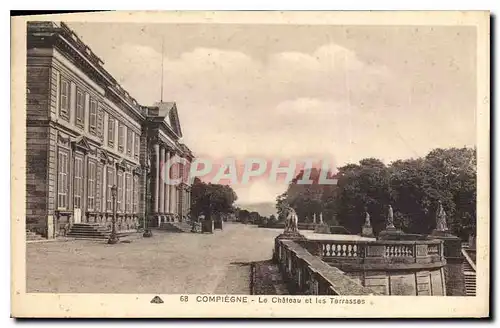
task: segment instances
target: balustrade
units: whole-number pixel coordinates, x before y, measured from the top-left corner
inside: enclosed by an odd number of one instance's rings
[[[356,259],[360,261],[367,258],[403,259],[431,257],[441,260],[443,256],[442,247],[442,242],[439,240],[431,240],[421,241],[386,241],[382,240],[372,241],[346,241],[324,240],[309,240],[304,243],[313,243],[318,245],[320,257],[327,261],[332,260],[342,261],[343,260],[352,260]]]
[[[290,240],[277,240],[275,247],[275,253],[281,270],[285,279],[288,283],[290,291],[295,294],[306,295],[365,295],[376,294],[369,288],[365,287],[348,277],[340,270],[327,264],[318,257],[311,254],[304,248],[300,245]],[[359,248],[347,247],[352,245],[345,244],[345,251],[343,246],[338,250],[344,254],[357,254]]]
[[[361,245],[353,243],[345,243],[330,242],[326,243],[321,243],[322,257],[359,257],[364,255],[364,245]]]

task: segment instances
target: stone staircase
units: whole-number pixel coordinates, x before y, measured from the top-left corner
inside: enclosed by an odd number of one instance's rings
[[[187,222],[183,221],[181,222],[164,222],[160,225],[159,229],[173,232],[191,232],[192,228],[192,225]]]
[[[46,240],[42,236],[34,232],[27,230],[26,231],[26,240],[29,241]]]
[[[102,226],[97,223],[76,223],[72,225],[70,230],[66,236],[69,237],[85,239],[105,239],[109,238],[111,231]]]
[[[476,264],[475,262],[476,258],[476,254],[475,250],[470,249],[462,248],[462,253],[464,257],[464,261],[462,266],[464,275],[465,285],[465,296],[476,296]]]

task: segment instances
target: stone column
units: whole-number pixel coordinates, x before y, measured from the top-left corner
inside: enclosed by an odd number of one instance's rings
[[[165,213],[164,204],[165,174],[165,148],[163,145],[160,149],[160,169],[159,182],[160,186],[159,191],[159,212],[161,213]]]
[[[184,189],[184,214],[187,215],[189,211],[188,202],[188,193],[187,189]]]
[[[166,177],[164,182],[165,186],[165,192],[164,209],[166,213],[170,213],[171,212],[170,207],[170,186],[167,182],[167,181],[169,177],[169,167],[165,166],[165,170],[164,173]],[[167,161],[170,159],[170,153],[168,150],[166,153],[165,159],[166,157]]]
[[[170,209],[171,213],[176,214],[176,187],[174,184],[170,184],[170,201],[171,199],[170,205]],[[171,178],[174,179],[175,179],[175,171],[173,167],[172,168],[172,174]],[[175,153],[173,153],[171,158],[173,159],[175,157]]]
[[[160,178],[159,180],[160,172],[160,163],[159,158],[160,160],[159,151],[159,145],[155,143],[154,147],[155,157],[155,165],[156,163],[155,170],[155,179],[154,200],[154,207],[153,211],[158,214],[159,208],[159,184]]]

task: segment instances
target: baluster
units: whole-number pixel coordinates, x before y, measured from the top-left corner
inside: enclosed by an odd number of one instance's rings
[[[347,256],[347,245],[345,244],[343,245],[342,246],[342,256],[345,256],[343,257]]]

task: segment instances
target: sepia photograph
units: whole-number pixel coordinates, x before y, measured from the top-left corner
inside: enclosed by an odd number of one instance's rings
[[[262,306],[287,306],[295,314],[324,317],[329,307],[339,311],[375,311],[375,305],[397,308],[432,302],[459,302],[464,307],[478,299],[477,313],[487,314],[489,275],[489,103],[489,12],[443,12],[411,19],[410,13],[353,13],[326,19],[328,13],[269,13],[269,19],[257,20],[263,13],[213,13],[107,13],[22,16],[13,27],[20,53],[13,65],[18,67],[17,93],[12,152],[22,161],[13,163],[13,218],[13,290],[35,300],[57,294],[58,300],[105,295],[120,297],[147,295],[139,305],[156,309],[167,304],[192,306],[191,316],[210,316],[196,307],[244,306],[235,313],[266,317],[280,316],[278,308],[259,310]],[[70,302],[63,306],[69,317],[76,310],[101,316],[98,302],[86,310]],[[58,313],[27,308],[18,303],[19,315],[43,316]]]

